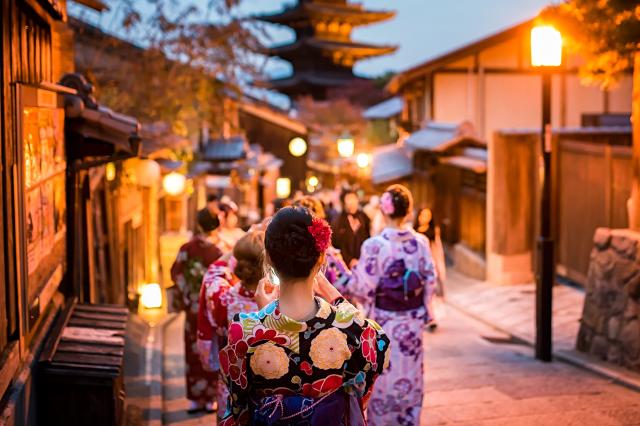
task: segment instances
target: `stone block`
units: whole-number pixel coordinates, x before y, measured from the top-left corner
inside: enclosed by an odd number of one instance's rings
[[[593,275],[589,277],[590,282],[592,279],[599,280],[609,280],[615,266],[615,262],[618,256],[610,249],[605,251],[600,252],[594,261],[593,264],[594,267],[592,271]]]
[[[624,325],[620,334],[619,339],[625,358],[634,360],[640,357],[640,320],[634,319]]]
[[[627,303],[623,317],[626,320],[632,320],[630,319],[638,318],[640,310],[639,307],[638,303],[630,299]]]
[[[608,228],[599,228],[595,230],[593,242],[596,248],[601,250],[608,248],[611,240],[611,230]]]
[[[583,309],[582,322],[591,328],[595,328],[598,323],[601,314],[595,303],[590,302],[585,300],[585,305]]]
[[[611,340],[615,340],[618,336],[620,329],[621,322],[619,318],[620,317],[615,316],[610,318],[609,319],[607,325],[607,337]]]
[[[590,350],[593,337],[593,332],[591,328],[582,323],[579,329],[576,344],[577,350],[588,353]]]
[[[637,240],[632,236],[624,234],[620,234],[614,233],[611,239],[611,247],[618,253],[622,256],[628,259],[633,259],[635,260],[637,252]]]
[[[607,354],[607,361],[617,364],[621,364],[622,360],[622,354],[619,346],[614,344],[615,345],[610,345]]]
[[[627,283],[625,287],[625,291],[629,298],[636,302],[640,302],[640,272],[634,275]]]
[[[609,347],[609,343],[608,343],[607,339],[600,335],[597,335],[593,338],[590,350],[591,354],[604,360],[606,360]]]

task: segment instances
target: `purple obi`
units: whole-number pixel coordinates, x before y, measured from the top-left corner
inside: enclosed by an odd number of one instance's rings
[[[424,291],[427,280],[418,271],[407,269],[403,259],[397,259],[390,264],[384,272],[376,288],[376,293],[375,306],[380,309],[390,311],[405,311],[417,309],[424,306]]]

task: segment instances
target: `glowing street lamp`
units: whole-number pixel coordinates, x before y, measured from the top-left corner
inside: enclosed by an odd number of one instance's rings
[[[289,197],[291,193],[291,179],[284,177],[280,177],[282,178],[277,178],[276,183],[276,196],[281,199],[284,199]]]
[[[356,156],[356,160],[357,166],[361,169],[365,169],[370,165],[371,161],[371,157],[369,154],[365,153],[360,153]]]
[[[186,177],[178,172],[171,172],[164,176],[163,181],[163,188],[166,193],[172,196],[176,196],[182,194],[186,187]]]
[[[317,176],[313,175],[308,178],[308,185],[312,186],[313,187],[317,187],[319,184],[319,180]]]
[[[552,361],[552,291],[556,275],[554,251],[555,245],[552,233],[552,205],[551,152],[552,148],[551,117],[551,80],[553,71],[562,64],[562,37],[559,31],[548,25],[532,27],[531,34],[531,64],[542,72],[542,123],[540,143],[543,169],[541,179],[540,233],[538,239],[537,248],[538,252],[536,270],[536,335],[535,350],[536,358],[545,362]]]
[[[162,307],[162,289],[158,283],[147,283],[149,284],[144,284],[141,290],[141,294],[140,301],[143,307],[150,309],[158,308]]]
[[[355,143],[353,137],[349,133],[345,133],[337,139],[337,149],[340,157],[344,158],[348,158],[352,156],[354,152]]]
[[[295,157],[300,157],[306,153],[307,149],[307,142],[303,138],[299,137],[294,137],[289,143],[289,152]]]

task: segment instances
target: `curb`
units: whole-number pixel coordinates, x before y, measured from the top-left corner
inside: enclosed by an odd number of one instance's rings
[[[620,385],[637,392],[640,392],[640,376],[626,371],[621,367],[610,365],[602,361],[595,360],[585,355],[575,352],[563,350],[553,350],[553,358],[557,360],[574,366],[590,372],[601,377],[608,379],[613,383]],[[524,338],[468,310],[462,306],[447,299],[445,303],[449,306],[466,315],[494,329],[511,337],[515,343],[534,348],[534,342]]]

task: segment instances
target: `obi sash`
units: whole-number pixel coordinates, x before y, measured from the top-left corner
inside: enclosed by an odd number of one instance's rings
[[[424,305],[424,298],[425,281],[419,272],[411,269],[407,269],[403,259],[397,259],[385,270],[383,275],[380,279],[376,288],[376,295],[375,304],[377,308],[388,311],[405,311],[417,309]]]
[[[280,394],[268,396],[255,403],[252,411],[251,424],[261,426],[291,425],[320,426],[364,426],[365,424],[359,404],[355,395],[348,394],[340,387],[339,389],[320,398],[312,398],[299,395],[286,396]]]

